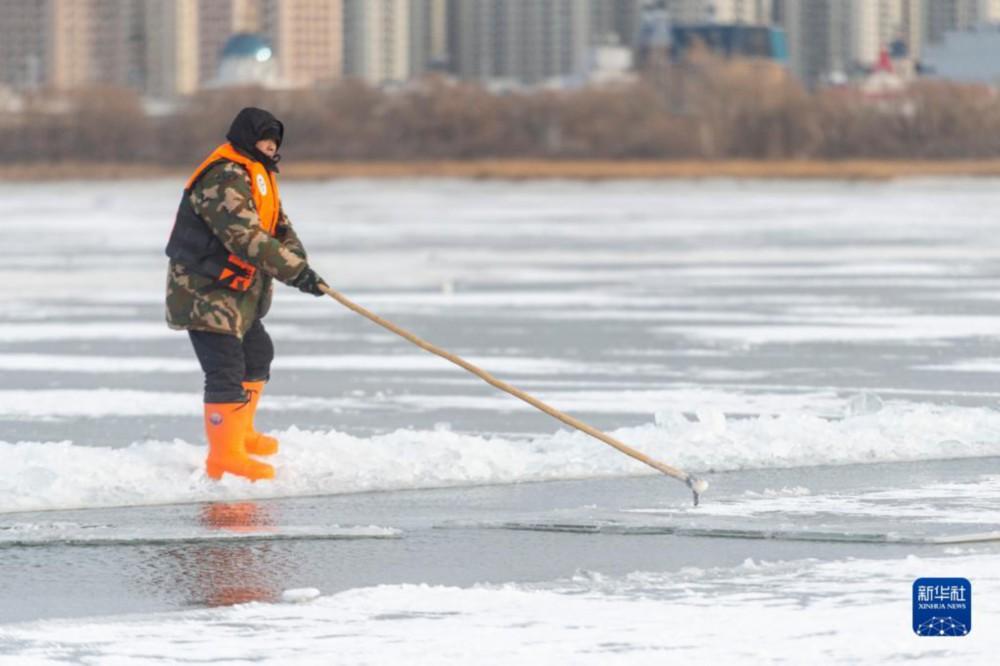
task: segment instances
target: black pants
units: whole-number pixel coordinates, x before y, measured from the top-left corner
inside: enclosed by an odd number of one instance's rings
[[[189,331],[189,336],[205,376],[204,402],[209,403],[228,403],[243,402],[247,399],[241,382],[268,380],[274,353],[273,344],[261,321],[256,319],[241,341],[236,336],[199,331]]]

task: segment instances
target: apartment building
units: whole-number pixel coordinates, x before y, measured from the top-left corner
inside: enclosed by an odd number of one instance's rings
[[[344,71],[344,24],[345,0],[262,0],[260,11],[260,27],[263,34],[268,37],[274,48],[279,69],[279,77],[283,85],[294,87],[308,86],[335,80],[341,77]],[[374,5],[382,0],[371,0]]]
[[[536,84],[555,79],[580,75],[586,68],[589,48],[592,41],[589,3],[570,0],[482,0],[474,3],[458,1],[451,3],[453,48],[456,56],[454,70],[462,78],[489,81],[508,81],[512,83]]]

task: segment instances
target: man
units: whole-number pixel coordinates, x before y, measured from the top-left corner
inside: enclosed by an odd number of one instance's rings
[[[255,431],[253,419],[264,385],[268,380],[274,352],[272,342],[261,321],[270,307],[273,278],[316,296],[322,295],[323,280],[308,266],[306,253],[282,208],[274,174],[278,172],[279,148],[283,138],[283,124],[265,110],[245,107],[235,118],[226,136],[228,142],[217,147],[192,175],[187,182],[166,252],[169,261],[165,315],[170,328],[187,330],[205,376],[204,421],[209,447],[205,473],[217,481],[225,472],[253,480],[274,478],[274,467],[247,455],[268,456],[277,452],[278,441]]]

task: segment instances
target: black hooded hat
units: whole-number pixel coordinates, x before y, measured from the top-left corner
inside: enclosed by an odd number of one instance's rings
[[[280,155],[276,155],[272,158],[261,152],[255,145],[257,141],[267,138],[273,139],[279,147],[282,141],[284,128],[283,124],[268,111],[253,107],[246,107],[241,110],[234,119],[226,136],[227,140],[239,151],[261,163],[270,171],[278,172],[277,163],[280,159]]]

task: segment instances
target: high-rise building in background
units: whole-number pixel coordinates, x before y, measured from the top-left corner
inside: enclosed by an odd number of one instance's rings
[[[344,70],[347,75],[357,77],[376,84],[406,81],[411,75],[411,25],[410,20],[411,0],[347,0],[345,8],[345,19]]]
[[[606,44],[615,41],[625,46],[634,47],[640,24],[645,0],[590,0],[590,20],[593,39],[596,44]]]
[[[666,0],[664,4],[672,21],[682,24],[715,23],[729,24],[734,23],[761,25],[770,23],[772,15],[772,0]]]
[[[4,85],[17,89],[29,89],[43,86],[47,80],[48,61],[49,11],[47,4],[36,0],[0,0],[0,85]]]
[[[855,0],[850,3],[850,34],[851,38],[849,56],[852,63],[860,67],[869,67],[878,61],[882,51],[893,51],[894,44],[902,46],[909,53],[918,53],[922,42],[919,29],[923,16],[921,0],[869,0],[862,2]]]
[[[446,71],[450,68],[452,59],[448,37],[448,0],[409,0],[410,4],[409,12],[410,30],[409,40],[410,48],[409,60],[411,76],[418,76],[428,71]]]
[[[777,0],[777,14],[781,16],[782,26],[786,32],[790,68],[801,80],[809,85],[845,76],[850,60],[849,48],[850,0]]]
[[[145,21],[146,67],[144,90],[151,97],[166,98],[191,94],[199,88],[199,0],[144,0]]]
[[[643,9],[635,43],[634,62],[639,69],[660,69],[668,64],[671,58],[671,51],[673,44],[673,25],[670,14],[666,8],[666,2],[647,3]]]
[[[919,60],[926,42],[925,25],[925,12],[923,0],[905,0],[902,4],[898,36],[906,50],[905,56],[915,61]]]
[[[126,86],[139,80],[145,67],[142,44],[136,38],[141,38],[141,7],[133,0],[39,0],[36,4],[45,11],[45,23],[42,27],[45,43],[45,68],[44,85],[58,89],[71,89],[94,85]]]
[[[571,0],[484,0],[473,2],[452,1],[451,10],[456,13],[451,26],[456,58],[454,69],[461,78],[529,84],[536,84],[552,80],[582,75],[586,71],[589,46],[592,42],[589,3]]]
[[[344,0],[262,0],[260,10],[260,28],[273,45],[279,69],[279,77],[284,85],[298,87],[333,81],[343,74],[344,40]],[[373,5],[382,0],[371,0]]]
[[[1000,22],[1000,0],[980,0],[979,10],[981,22],[990,23],[996,23]]]
[[[730,31],[751,34],[740,26],[775,25],[784,29],[790,68],[809,86],[857,77],[872,69],[886,50],[896,64],[912,68],[929,45],[938,45],[950,34],[1000,22],[1000,0],[0,0],[0,84],[17,90],[43,88],[64,90],[104,84],[131,87],[155,98],[188,94],[206,85],[249,84],[306,88],[352,74],[376,85],[404,81],[430,70],[447,71],[465,79],[521,86],[584,80],[600,49],[643,48],[637,42],[643,16],[654,10],[665,14],[668,23],[693,35],[709,24],[734,26]],[[241,74],[220,80],[220,55],[228,47],[228,66]],[[261,67],[246,66],[265,54]]]
[[[946,32],[964,29],[974,26],[983,19],[983,10],[990,9],[990,3],[979,0],[923,0],[926,22],[926,38],[928,42],[935,43],[940,41]]]
[[[671,21],[678,23],[690,24],[697,23],[705,23],[711,21],[711,14],[709,10],[710,3],[706,0],[665,0],[663,8],[668,12]]]
[[[879,62],[882,52],[887,51],[894,59],[912,62],[918,58],[929,36],[928,26],[932,23],[927,4],[939,0],[775,0],[775,19],[786,29],[791,68],[807,85],[841,81],[872,68]],[[981,0],[972,0],[970,7]],[[948,4],[954,0],[940,0]]]
[[[68,0],[46,0],[47,11],[46,76],[46,83],[52,87],[61,89],[74,88],[90,83],[94,60],[93,55],[95,24],[92,2]]]
[[[83,78],[82,84],[95,83],[117,86],[138,85],[143,79],[148,63],[143,60],[143,32],[141,6],[136,0],[88,0],[77,4],[83,6],[90,5],[88,47],[91,72]],[[78,29],[71,26],[71,31]]]
[[[710,2],[710,20],[719,23],[740,23],[758,25],[763,25],[771,23],[773,10],[771,0],[715,0]]]
[[[773,0],[773,19],[787,30],[792,68],[805,81],[811,84],[848,75],[874,66],[883,50],[887,50],[894,60],[919,61],[926,45],[940,42],[947,32],[966,30],[985,23],[1000,23],[1000,0]]]
[[[123,86],[137,82],[143,68],[142,47],[136,38],[138,14],[135,0],[0,0],[0,82],[16,88],[41,88],[69,89],[98,84]]]

